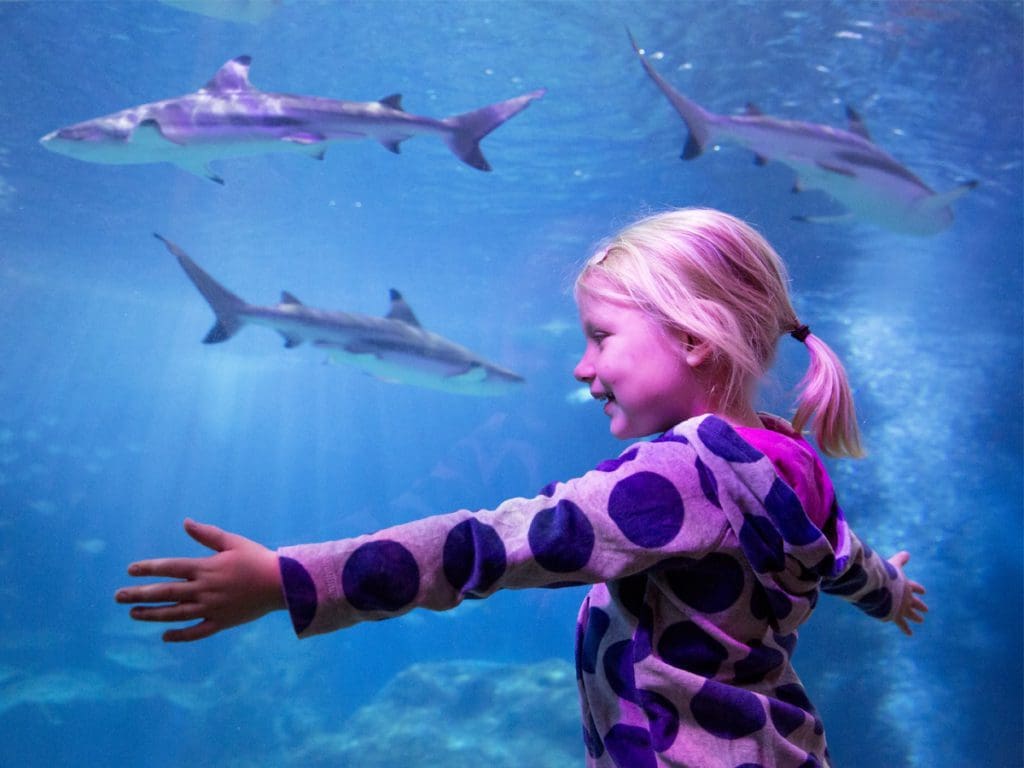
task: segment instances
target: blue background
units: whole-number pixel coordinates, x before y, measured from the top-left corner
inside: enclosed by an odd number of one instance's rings
[[[488,506],[582,472],[620,450],[596,404],[581,401],[570,371],[582,348],[568,285],[593,243],[641,213],[681,205],[713,205],[751,220],[777,246],[791,268],[799,314],[843,356],[856,391],[869,459],[831,465],[841,499],[857,531],[880,551],[911,550],[910,575],[928,585],[929,621],[910,639],[835,599],[825,599],[803,632],[795,662],[826,723],[836,766],[1019,766],[1022,762],[1021,485],[1022,427],[1022,5],[1018,2],[396,2],[268,2],[263,20],[219,19],[154,2],[12,2],[0,4],[0,542],[0,765],[287,765],[306,743],[337,730],[394,675],[414,662],[473,658],[518,663],[570,658],[579,589],[502,594],[442,616],[424,612],[299,643],[283,613],[196,645],[167,647],[111,600],[129,561],[152,555],[200,554],[179,528],[186,515],[244,533],[270,546],[343,537],[435,512]],[[395,156],[369,140],[333,145],[322,163],[289,154],[219,162],[222,187],[168,165],[101,166],[46,152],[37,139],[62,125],[196,90],[229,58],[251,54],[257,88],[364,101],[402,92],[406,111],[441,118],[545,86],[547,94],[482,142],[493,174],[463,166],[436,138],[413,138]],[[736,114],[751,100],[768,114],[841,126],[844,103],[860,110],[877,143],[941,192],[972,178],[981,186],[957,202],[953,228],[928,239],[893,234],[864,223],[810,225],[791,217],[838,210],[821,193],[790,194],[794,174],[780,163],[757,168],[748,152],[730,145],[683,163],[684,126],[642,70],[626,39],[628,25],[669,82],[711,111]],[[401,290],[424,325],[527,377],[517,395],[481,400],[382,383],[255,328],[218,347],[200,344],[213,317],[152,232],[174,239],[228,287],[254,303],[273,303],[285,288],[313,306],[383,314],[390,286]],[[784,413],[805,361],[801,346],[785,341],[764,404]]]

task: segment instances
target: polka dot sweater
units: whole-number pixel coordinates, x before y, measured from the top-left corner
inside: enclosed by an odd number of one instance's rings
[[[575,655],[588,767],[792,768],[826,765],[826,745],[823,727],[790,662],[798,626],[811,614],[821,590],[843,596],[876,618],[889,619],[904,585],[897,571],[863,544],[847,526],[820,461],[807,444],[776,419],[768,420],[770,430],[743,430],[747,440],[720,418],[708,415],[683,422],[653,441],[638,443],[579,478],[549,486],[533,499],[510,499],[493,510],[456,512],[423,519],[357,538],[278,550],[284,590],[294,628],[300,637],[399,615],[417,606],[446,611],[468,598],[483,598],[500,589],[592,584],[579,613]],[[751,443],[792,443],[786,460],[772,459]]]

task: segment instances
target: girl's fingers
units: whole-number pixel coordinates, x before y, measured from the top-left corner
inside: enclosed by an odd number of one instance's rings
[[[908,551],[900,551],[888,559],[890,563],[900,568],[906,565],[910,558],[910,555]]]
[[[186,579],[193,578],[196,571],[196,558],[157,558],[132,563],[128,568],[128,575],[135,577],[160,577]]]
[[[219,631],[220,627],[215,623],[208,619],[202,620],[202,622],[178,629],[169,630],[162,635],[164,642],[190,642],[206,638],[214,634]]]
[[[185,518],[184,527],[189,536],[199,543],[217,552],[222,551],[228,547],[232,535],[215,526],[201,523]]]
[[[131,609],[130,614],[133,619],[150,622],[172,622],[185,621],[203,618],[200,609],[197,605],[189,603],[159,606],[136,606]]]
[[[173,582],[162,582],[123,588],[118,590],[115,594],[115,600],[120,603],[180,603],[187,602],[192,595],[192,584],[187,581],[177,581]]]

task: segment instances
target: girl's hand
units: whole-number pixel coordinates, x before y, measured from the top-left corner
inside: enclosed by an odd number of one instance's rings
[[[133,563],[128,568],[129,575],[139,577],[165,577],[172,580],[119,589],[114,596],[118,603],[160,603],[160,605],[135,606],[129,611],[132,618],[142,621],[167,622],[201,620],[184,628],[168,630],[162,637],[167,642],[192,641],[208,637],[222,630],[255,620],[269,612],[285,607],[276,553],[245,537],[187,519],[184,523],[185,530],[193,539],[217,553],[203,558],[165,558],[145,560]]]
[[[907,620],[917,623],[923,623],[924,615],[929,609],[919,596],[925,593],[924,587],[920,584],[907,578],[903,594],[900,598],[898,609],[892,620],[907,635],[913,635]],[[902,574],[903,568],[910,558],[910,554],[906,551],[902,551],[890,557],[889,562]]]

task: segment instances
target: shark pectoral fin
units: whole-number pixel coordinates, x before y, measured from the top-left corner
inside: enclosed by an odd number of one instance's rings
[[[157,120],[151,118],[140,121],[130,135],[130,143],[141,146],[154,146],[161,145],[167,142],[175,144],[179,146],[183,146],[183,142],[176,140],[172,133],[165,132]]]
[[[225,184],[224,179],[212,171],[209,166],[202,162],[185,159],[174,161],[179,168],[195,175],[212,181],[221,185]]]
[[[283,331],[278,331],[284,340],[284,347],[290,349],[298,346],[302,344],[303,338],[289,334]]]
[[[756,154],[754,159],[755,165],[760,166],[764,166],[768,164],[769,160],[768,158],[760,154]]]
[[[487,376],[487,371],[478,361],[469,361],[464,368],[445,375],[445,379],[458,379],[462,381],[477,383],[484,381]]]
[[[400,154],[400,143],[411,137],[407,135],[403,135],[395,138],[382,139],[380,142],[386,149],[396,154]]]
[[[140,122],[133,131],[130,139],[131,143],[144,147],[165,146],[170,143],[182,149],[182,157],[173,157],[169,160],[183,170],[223,185],[224,181],[221,177],[211,171],[205,163],[188,155],[185,151],[187,146],[185,142],[177,138],[173,130],[165,130],[156,119],[148,119]]]

